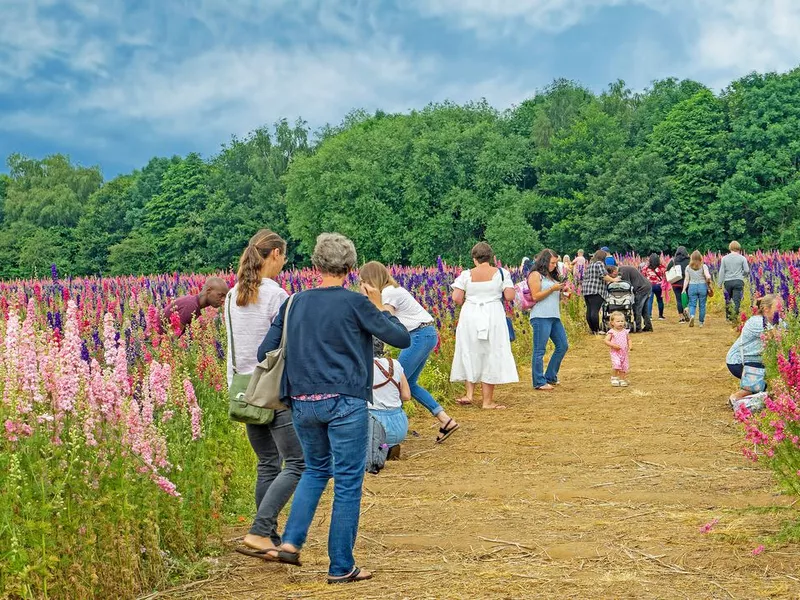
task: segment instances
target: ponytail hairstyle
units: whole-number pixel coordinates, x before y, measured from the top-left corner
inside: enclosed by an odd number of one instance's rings
[[[274,250],[279,249],[280,253],[285,255],[287,246],[285,241],[276,233],[268,229],[262,229],[251,238],[240,258],[237,275],[238,279],[236,302],[238,306],[246,306],[256,301],[258,296],[258,290],[261,283],[263,266],[267,258]]]
[[[379,262],[375,261],[371,261],[363,265],[359,270],[359,277],[361,281],[375,288],[380,292],[387,287],[399,287],[399,285],[389,272],[386,266]]]
[[[757,310],[759,314],[763,315],[765,310],[770,309],[774,306],[778,299],[778,296],[774,294],[765,294],[765,295],[757,299],[755,304]]]

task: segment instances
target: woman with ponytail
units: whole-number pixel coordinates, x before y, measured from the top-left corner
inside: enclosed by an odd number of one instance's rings
[[[238,374],[248,374],[253,372],[257,363],[257,350],[288,295],[275,281],[286,263],[286,242],[276,233],[264,228],[253,236],[240,258],[237,283],[229,293],[225,303],[225,321],[228,339],[227,368],[229,387],[233,380],[234,369]],[[266,425],[246,424],[247,436],[258,459],[255,492],[256,516],[249,532],[244,539],[244,547],[236,549],[244,554],[270,561],[269,551],[282,543],[277,531],[277,516],[291,497],[305,468],[302,449],[294,429],[290,410],[276,411],[273,421]]]

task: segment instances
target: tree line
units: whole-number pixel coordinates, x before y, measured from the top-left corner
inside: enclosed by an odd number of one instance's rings
[[[36,159],[14,154],[8,158],[9,175],[0,175],[0,278],[46,275],[53,263],[69,274],[119,274],[222,269],[234,266],[248,238],[259,228],[270,227],[290,241],[290,262],[305,265],[319,232],[336,230],[354,239],[362,259],[405,264],[432,264],[440,256],[448,262],[465,262],[474,241],[486,239],[505,262],[514,262],[547,246],[565,254],[606,245],[619,252],[671,251],[677,246],[720,251],[735,237],[747,248],[797,248],[800,244],[800,68],[784,74],[751,74],[734,82],[718,95],[698,82],[673,78],[656,81],[644,92],[634,93],[620,80],[597,95],[573,81],[559,80],[512,109],[500,112],[484,102],[435,104],[407,114],[352,112],[338,125],[312,133],[303,121],[259,128],[243,139],[233,138],[212,157],[153,158],[142,169],[104,181],[99,168],[74,165],[63,154]]]

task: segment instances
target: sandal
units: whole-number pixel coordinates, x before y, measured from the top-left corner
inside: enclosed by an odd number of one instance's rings
[[[459,428],[459,424],[456,423],[455,426],[448,429],[448,427],[453,421],[452,417],[448,422],[439,429],[439,434],[436,439],[435,443],[441,443],[445,441],[449,436]]]
[[[463,398],[458,398],[456,401],[457,404],[464,406],[468,406],[472,405],[472,400],[466,397],[461,397]]]
[[[235,551],[246,556],[257,558],[269,562],[279,562],[278,549],[274,547],[263,549],[255,549],[245,546],[240,546],[235,548]]]
[[[355,566],[352,571],[347,576],[341,577],[328,577],[327,582],[329,584],[350,583],[354,582],[365,581],[371,579],[373,575],[370,573],[364,576],[360,576],[361,574],[361,569]]]
[[[545,384],[545,385],[534,388],[536,390],[534,391],[539,391],[550,392],[554,390],[553,386],[549,384]]]
[[[282,550],[278,548],[273,548],[275,549],[270,549],[276,551],[274,560],[276,560],[281,563],[288,564],[296,566],[302,566],[300,559],[300,551],[292,551]]]

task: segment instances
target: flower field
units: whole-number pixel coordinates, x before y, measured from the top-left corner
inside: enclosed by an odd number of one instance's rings
[[[162,334],[159,324],[161,309],[173,296],[200,292],[205,275],[70,279],[60,280],[55,269],[50,279],[0,283],[0,382],[2,386],[0,467],[0,598],[93,598],[126,597],[167,584],[174,578],[201,575],[198,559],[221,548],[222,526],[251,518],[255,460],[241,426],[227,420],[224,329],[218,312],[209,307],[180,338],[169,325]],[[767,412],[757,415],[738,415],[745,424],[749,458],[766,460],[790,490],[800,493],[800,329],[794,292],[800,288],[796,254],[760,254],[753,257],[752,294],[774,291],[784,296],[789,328],[770,345],[770,372],[775,381]],[[435,317],[441,343],[420,382],[447,403],[456,394],[449,381],[457,314],[448,287],[460,270],[442,263],[432,268],[396,267],[392,272],[400,284],[412,290]],[[521,368],[530,360],[531,334],[523,314],[514,311],[517,339],[512,346]],[[572,341],[584,332],[582,300],[573,296],[565,307],[565,323]],[[308,269],[284,273],[279,282],[290,294],[315,285],[317,275]],[[225,272],[222,276],[232,285],[233,275]]]

